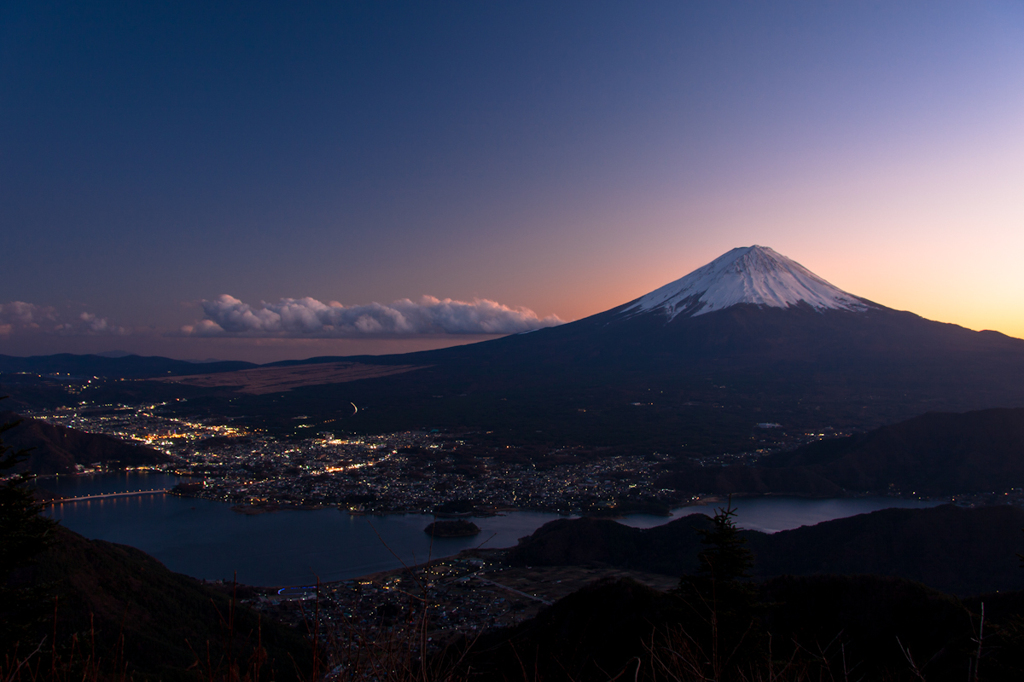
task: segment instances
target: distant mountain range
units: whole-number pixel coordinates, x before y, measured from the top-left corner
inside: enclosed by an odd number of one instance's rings
[[[415,371],[342,383],[298,386],[287,392],[251,395],[225,388],[144,385],[109,386],[95,395],[110,402],[127,390],[134,395],[188,395],[187,411],[246,418],[263,427],[288,431],[298,414],[330,430],[377,432],[415,428],[470,429],[489,434],[496,441],[600,445],[677,453],[709,454],[757,448],[768,434],[754,428],[760,422],[778,423],[791,431],[832,427],[852,429],[873,428],[932,411],[958,412],[999,407],[1024,407],[1024,341],[992,331],[978,332],[894,310],[841,290],[769,248],[753,246],[733,250],[683,278],[621,306],[572,323],[467,346],[394,356],[330,357],[273,364],[277,367],[353,361],[369,365],[415,365]],[[53,356],[29,359],[0,358],[0,371],[47,366],[53,371],[96,372],[102,367],[105,376],[153,376],[205,374],[251,366],[240,363],[189,364],[152,358],[88,359]]]
[[[239,370],[257,367],[253,363],[229,361],[192,362],[159,357],[146,357],[119,352],[112,352],[107,354],[85,355],[63,354],[23,357],[0,355],[0,373],[34,373],[46,375],[59,374],[72,377],[129,378],[147,378],[170,375],[177,376]]]

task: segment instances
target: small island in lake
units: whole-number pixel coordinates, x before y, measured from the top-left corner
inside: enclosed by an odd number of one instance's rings
[[[427,526],[423,531],[434,537],[467,537],[479,534],[481,530],[476,524],[470,521],[461,520],[448,520],[436,521]]]

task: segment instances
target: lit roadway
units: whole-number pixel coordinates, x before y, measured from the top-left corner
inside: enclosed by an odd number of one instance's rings
[[[163,494],[170,490],[166,488],[160,489],[141,491],[99,494],[76,497],[54,499],[43,502],[44,505],[52,505],[85,501],[126,497]]]

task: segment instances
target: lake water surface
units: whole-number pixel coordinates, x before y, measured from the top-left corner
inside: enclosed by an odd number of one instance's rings
[[[424,514],[353,515],[333,508],[311,511],[285,511],[249,516],[230,511],[230,504],[163,494],[148,496],[104,499],[61,504],[48,508],[48,514],[68,528],[87,537],[134,546],[155,557],[172,570],[205,579],[231,579],[235,571],[241,583],[274,586],[340,580],[447,556],[471,547],[509,547],[559,514],[527,511],[473,519],[483,532],[472,538],[430,538],[422,531],[434,518]],[[774,532],[891,507],[925,507],[939,503],[881,497],[871,498],[818,500],[779,497],[734,499],[737,524],[744,528]],[[167,488],[182,480],[170,475],[133,473],[82,477],[60,477],[41,481],[40,486],[66,497]],[[634,527],[647,528],[669,522],[669,518],[635,514],[619,521]],[[713,513],[715,506],[682,508],[673,512],[672,519],[692,513]]]

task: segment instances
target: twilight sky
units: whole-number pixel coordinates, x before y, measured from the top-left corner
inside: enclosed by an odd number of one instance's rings
[[[847,291],[924,317],[1024,336],[1024,3],[605,2],[71,3],[10,0],[0,5],[0,233],[3,245],[0,296],[0,354],[125,351],[185,358],[272,360],[313,355],[394,352],[459,343],[583,317],[630,300],[697,268],[735,246],[768,245]]]

